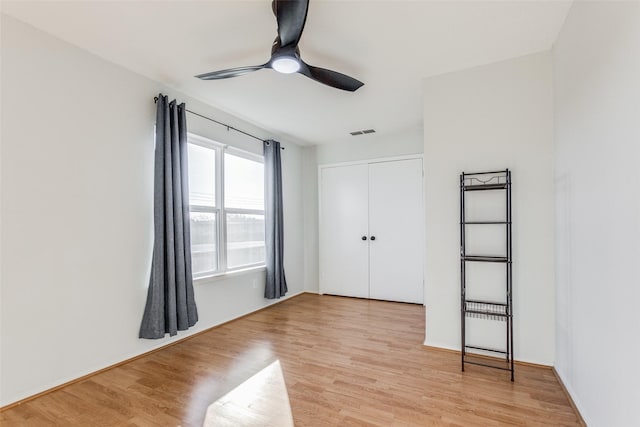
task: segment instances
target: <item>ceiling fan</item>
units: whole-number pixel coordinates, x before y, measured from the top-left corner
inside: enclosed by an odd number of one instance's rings
[[[250,66],[228,69],[197,75],[196,77],[205,80],[214,80],[234,77],[267,68],[286,74],[299,73],[319,82],[332,87],[352,92],[363,86],[363,82],[338,72],[308,65],[301,59],[298,45],[306,20],[308,10],[309,0],[273,0],[272,9],[277,21],[278,29],[278,35],[272,45],[270,60],[263,65]]]

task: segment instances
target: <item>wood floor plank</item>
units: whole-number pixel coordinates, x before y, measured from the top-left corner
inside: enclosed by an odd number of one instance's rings
[[[425,309],[418,305],[305,294],[196,336],[177,344],[1,412],[0,423],[4,426],[130,426],[279,425],[291,416],[296,426],[415,426],[581,425],[551,369],[531,366],[517,366],[515,383],[510,383],[508,373],[472,366],[464,373],[460,372],[459,355],[423,347]],[[269,379],[260,386],[262,377]]]

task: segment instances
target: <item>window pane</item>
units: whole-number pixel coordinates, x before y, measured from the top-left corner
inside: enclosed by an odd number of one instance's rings
[[[218,271],[217,227],[217,214],[206,212],[191,212],[190,217],[192,272],[195,277],[203,273]]]
[[[188,162],[190,205],[208,206],[215,207],[215,150],[194,144],[188,144]]]
[[[264,236],[265,232],[264,221],[264,215],[234,214],[226,214],[227,240],[227,264],[229,268],[234,268],[245,265],[260,263],[265,262],[265,247]]]
[[[264,167],[263,163],[226,153],[224,154],[224,179],[225,191],[224,195],[226,208],[230,208],[260,210],[264,210]]]

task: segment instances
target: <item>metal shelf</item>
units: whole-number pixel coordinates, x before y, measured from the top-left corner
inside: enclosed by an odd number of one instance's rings
[[[502,354],[506,354],[506,352],[505,351],[491,348],[476,346],[466,345],[465,347],[468,349],[472,349],[484,351],[488,352],[492,352]]]
[[[464,173],[460,174],[460,242],[461,286],[461,368],[464,373],[465,364],[471,364],[509,371],[511,375],[511,381],[514,381],[513,320],[512,287],[512,232],[511,191],[512,187],[511,173],[508,169],[503,171]],[[466,299],[467,291],[467,262],[481,262],[500,263],[505,265],[505,302],[471,299]],[[466,253],[466,225],[506,225],[505,256],[477,255],[470,255]],[[481,191],[483,190],[505,190],[506,206],[506,212],[498,216],[507,220],[466,221],[465,214],[465,194],[469,191]],[[506,349],[499,349],[466,344],[466,323],[468,318],[475,318],[506,322]],[[496,353],[504,357],[502,366],[499,360],[489,363],[483,359],[477,360],[469,359],[475,357],[482,358],[478,351]]]
[[[509,263],[511,262],[508,257],[500,256],[485,256],[471,255],[467,255],[460,258],[464,261],[479,262],[488,262],[505,263]]]
[[[467,221],[461,224],[468,225],[479,225],[477,224],[484,225],[507,225],[512,223],[505,221]]]
[[[477,300],[465,300],[463,308],[466,317],[470,317],[504,321],[511,317],[507,303],[501,303]]]
[[[474,185],[464,186],[464,191],[473,191],[494,190],[507,189],[509,184],[505,184],[499,183],[497,184],[480,184]]]

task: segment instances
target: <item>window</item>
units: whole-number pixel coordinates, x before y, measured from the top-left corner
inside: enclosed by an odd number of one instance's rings
[[[264,263],[265,257],[265,247],[264,236],[265,232],[264,219],[264,164],[245,157],[225,152],[224,157],[224,181],[225,217],[227,244],[227,268],[235,268],[247,265]]]
[[[265,260],[264,227],[264,168],[262,156],[227,147],[190,134],[188,147],[192,268],[194,278],[202,277],[250,267],[263,265]]]

